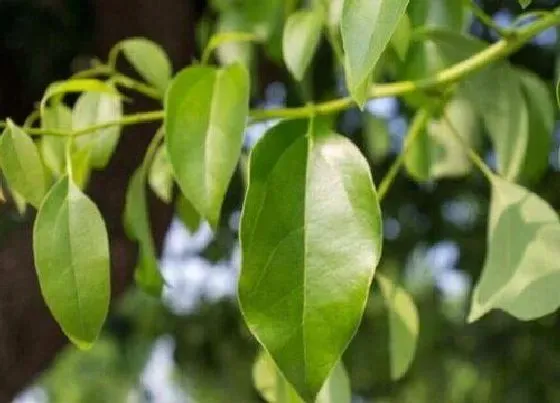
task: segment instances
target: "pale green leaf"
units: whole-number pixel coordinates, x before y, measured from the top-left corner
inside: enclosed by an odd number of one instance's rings
[[[45,301],[54,317],[68,337],[81,348],[88,348],[97,338],[108,312],[110,296],[110,257],[107,231],[102,217],[95,204],[72,183],[67,176],[63,176],[52,188],[47,195],[36,218],[33,234],[34,259],[40,286]]]
[[[272,359],[265,351],[261,351],[258,355],[253,368],[253,380],[255,387],[263,398],[269,403],[303,403],[303,401],[289,383],[284,378]],[[323,386],[314,403],[351,403],[351,391],[349,378],[342,364],[338,363]]]
[[[369,86],[370,76],[397,27],[407,8],[408,0],[380,0],[376,1],[366,0],[345,0],[341,24],[342,37],[345,54],[345,67],[349,90],[356,102],[361,106],[366,102]]]
[[[66,138],[59,136],[42,136],[39,142],[39,148],[45,165],[56,178],[62,176],[65,172],[65,168],[66,164],[65,160]],[[67,132],[72,130],[72,110],[62,103],[56,103],[44,109],[41,124],[43,129],[55,131],[65,131]]]
[[[416,180],[421,182],[444,177],[458,177],[470,173],[472,166],[467,154],[465,144],[475,148],[479,143],[480,124],[477,116],[470,102],[460,98],[455,98],[446,105],[441,118],[430,121],[425,129],[411,146],[405,158],[405,165],[408,173]],[[454,130],[460,135],[463,141],[457,140]]]
[[[245,68],[238,63],[221,70],[205,67],[189,67],[179,73],[170,86],[165,99],[165,115],[164,122],[167,150],[176,180],[183,193],[201,215],[205,219],[215,228],[218,224],[221,208],[226,191],[239,159],[248,112],[249,96],[249,79]]]
[[[381,216],[378,202],[367,162],[351,142],[326,130],[307,132],[307,122],[291,121],[272,128],[255,147],[251,153],[249,185],[241,221],[242,268],[239,283],[240,306],[251,331],[272,356],[286,378],[304,399],[312,401],[352,338],[360,322],[381,251]]]
[[[148,183],[150,187],[159,198],[164,202],[168,204],[172,202],[173,178],[172,170],[167,153],[167,150],[163,144],[156,152],[149,171],[148,179]]]
[[[117,45],[122,51],[128,61],[145,80],[152,85],[163,95],[165,92],[172,78],[172,65],[164,49],[157,44],[144,38],[132,38],[122,41]]]
[[[307,11],[300,11],[291,15],[286,22],[283,37],[283,56],[288,69],[292,74],[296,80],[301,81],[312,60],[319,42],[321,35],[323,20],[322,15],[318,12],[311,10]]]
[[[152,296],[160,297],[163,286],[163,279],[160,272],[151,231],[148,213],[146,189],[146,173],[143,165],[133,175],[129,184],[126,195],[126,202],[124,214],[124,226],[129,238],[139,243],[139,255],[136,269],[135,270],[135,280],[138,286]]]
[[[256,41],[258,37],[250,31],[250,26],[238,10],[231,10],[233,11],[221,13],[217,22],[217,34],[212,37],[210,46],[217,49],[217,55],[219,60],[222,65],[229,65],[237,62],[241,63],[249,69],[253,56],[253,44],[248,42]]]
[[[72,120],[72,126],[74,130],[80,130],[85,128],[119,120],[122,116],[122,104],[120,98],[112,94],[96,92],[84,92],[78,99],[73,109]],[[116,125],[114,126],[105,128],[94,131],[89,134],[80,136],[76,138],[75,142],[79,149],[83,148],[87,148],[91,149],[90,162],[93,168],[102,169],[108,164],[110,159],[113,154],[118,142],[120,133],[120,127]]]
[[[363,115],[363,135],[368,157],[375,163],[379,162],[386,158],[390,150],[390,136],[388,122],[369,113],[365,112]]]
[[[557,291],[560,286],[560,223],[555,212],[543,199],[520,186],[506,181],[495,176],[492,180],[492,195],[488,231],[488,246],[486,259],[480,279],[474,290],[469,317],[471,323],[493,309],[501,309],[522,320],[530,320],[554,312],[560,305],[560,295]]]
[[[35,207],[39,208],[47,190],[46,178],[45,173],[39,152],[33,140],[20,128],[15,125],[11,120],[8,120],[8,124],[0,139],[0,166],[8,183],[9,187],[19,194],[27,201]]]
[[[392,280],[385,276],[380,275],[376,277],[389,312],[390,349],[391,371],[391,379],[397,380],[404,376],[413,361],[416,349],[419,330],[419,318],[416,306],[410,295],[402,288],[396,285]]]

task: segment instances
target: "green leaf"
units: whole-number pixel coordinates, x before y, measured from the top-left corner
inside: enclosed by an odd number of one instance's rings
[[[317,131],[313,129],[306,135],[306,122],[292,121],[276,126],[256,145],[251,154],[249,185],[241,221],[242,267],[239,284],[239,302],[246,321],[251,331],[272,356],[286,378],[304,399],[312,401],[352,338],[360,322],[381,251],[381,216],[378,202],[367,162],[351,142],[326,130]]]
[[[416,349],[419,330],[419,318],[417,309],[411,296],[402,288],[398,286],[390,279],[382,275],[377,275],[377,279],[384,299],[389,311],[390,347],[391,371],[391,379],[397,380],[404,376],[413,361]]]
[[[532,2],[532,0],[518,0],[519,2],[519,3],[523,9],[527,8]]]
[[[72,124],[74,130],[79,130],[84,128],[118,120],[122,117],[122,106],[120,98],[112,94],[95,92],[84,92],[78,99],[73,109]],[[110,159],[113,154],[119,140],[120,130],[119,125],[97,130],[89,134],[77,137],[75,141],[78,148],[87,148],[91,149],[90,162],[93,168],[101,169],[108,165]]]
[[[390,150],[390,136],[388,124],[386,120],[376,117],[369,113],[365,112],[363,115],[363,135],[368,157],[375,163],[379,162],[386,158]]]
[[[237,10],[233,10],[230,12],[221,13],[217,22],[217,34],[212,37],[210,46],[217,48],[218,59],[222,65],[228,65],[239,62],[249,69],[253,56],[253,44],[248,42],[255,41],[258,37],[250,32],[250,27],[241,13]]]
[[[42,136],[39,142],[39,147],[45,165],[56,178],[65,174],[66,165],[65,158],[66,143],[68,139],[58,136]],[[56,103],[44,109],[41,124],[43,129],[55,131],[72,131],[72,110],[62,103]]]
[[[433,119],[415,142],[411,146],[405,157],[405,166],[409,174],[416,180],[421,182],[444,177],[458,177],[470,173],[472,166],[463,142],[474,148],[479,144],[479,135],[480,129],[479,120],[470,102],[459,97],[450,101],[446,106],[440,119]],[[456,138],[454,130],[462,137],[463,143]],[[451,123],[451,127],[443,116],[447,116]]]
[[[45,195],[47,188],[45,172],[43,166],[37,147],[31,138],[22,129],[18,127],[9,119],[7,126],[0,139],[0,166],[8,183],[9,187],[19,194],[27,201],[35,207],[39,207]]]
[[[118,48],[122,50],[124,55],[128,61],[145,80],[152,85],[163,95],[165,92],[172,78],[172,67],[171,62],[163,48],[157,44],[144,38],[133,38],[122,41],[118,44]]]
[[[149,171],[148,182],[151,188],[158,197],[164,202],[168,204],[172,202],[173,178],[172,170],[167,153],[167,150],[163,144],[156,152]]]
[[[318,46],[321,35],[323,19],[321,14],[312,10],[307,11],[300,11],[291,15],[286,22],[283,37],[283,56],[288,69],[298,82],[302,80],[306,71],[310,64]]]
[[[366,0],[345,0],[341,24],[343,45],[345,53],[345,66],[349,89],[352,96],[361,107],[367,99],[370,76],[382,54],[398,26],[407,8],[408,0],[380,0],[376,1]]]
[[[554,130],[555,120],[555,109],[552,95],[546,85],[538,76],[531,72],[524,70],[517,69],[516,71],[520,79],[521,87],[527,107],[529,120],[528,141],[524,164],[520,174],[521,178],[527,182],[534,182],[540,179],[548,167],[549,161],[549,152],[552,145],[552,138]]]
[[[188,200],[181,194],[177,197],[176,206],[176,211],[179,217],[187,229],[192,233],[196,232],[199,228],[201,223],[201,217]]]
[[[52,188],[47,195],[37,215],[33,232],[33,247],[35,264],[42,294],[50,310],[66,335],[80,348],[89,348],[97,338],[108,312],[110,296],[110,257],[107,231],[102,217],[95,204],[72,183],[67,176],[63,176]]]
[[[297,393],[285,379],[282,375],[269,355],[265,351],[261,351],[257,357],[253,369],[253,380],[256,388],[264,399],[270,403],[304,403]],[[340,363],[337,364],[325,384],[314,403],[351,403],[351,393],[350,382],[344,366]]]
[[[124,226],[129,238],[139,243],[139,256],[135,273],[135,280],[138,286],[142,288],[147,293],[156,297],[160,297],[164,282],[160,272],[151,231],[148,213],[146,194],[146,174],[144,166],[141,166],[134,174],[131,179],[127,190],[124,217]]]
[[[393,48],[398,56],[402,61],[406,60],[407,55],[411,40],[412,28],[410,20],[407,14],[404,14],[399,23],[390,41]]]
[[[468,14],[464,2],[455,0],[440,0],[436,1],[426,0],[417,0],[409,2],[408,13],[410,17],[412,25],[416,27],[443,28],[459,32],[463,31],[468,20]]]
[[[506,181],[495,176],[492,180],[492,195],[488,231],[488,247],[486,259],[480,279],[474,290],[469,317],[469,323],[474,321],[493,309],[501,309],[522,320],[531,320],[554,312],[560,305],[560,295],[557,291],[560,286],[560,223],[555,212],[544,200],[520,186]]]
[[[221,70],[205,67],[190,67],[179,73],[170,86],[165,99],[165,113],[164,122],[166,141],[169,158],[176,180],[185,196],[213,228],[217,228],[222,204],[228,186],[240,156],[245,126],[248,114],[249,92],[249,77],[244,67],[238,63]]]

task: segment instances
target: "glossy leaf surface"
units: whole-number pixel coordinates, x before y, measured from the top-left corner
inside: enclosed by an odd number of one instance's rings
[[[239,285],[239,297],[243,313],[251,331],[270,353],[284,375],[304,399],[312,401],[354,334],[361,319],[381,250],[381,217],[377,198],[367,163],[356,147],[346,139],[325,130],[307,132],[307,122],[295,121],[277,125],[256,145],[251,155],[249,186],[241,222],[242,270]]]

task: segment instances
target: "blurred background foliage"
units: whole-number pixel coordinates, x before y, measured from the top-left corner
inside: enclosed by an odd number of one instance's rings
[[[395,273],[414,297],[420,312],[420,338],[416,358],[409,373],[399,382],[391,382],[389,374],[388,317],[378,290],[374,287],[361,328],[344,356],[356,402],[560,402],[560,319],[558,313],[527,324],[495,311],[473,325],[465,325],[465,313],[472,285],[480,273],[485,253],[489,188],[485,180],[476,172],[468,177],[418,185],[404,174],[400,175],[383,205],[385,236],[383,259],[379,271]],[[261,402],[251,382],[251,369],[258,347],[244,326],[235,299],[235,283],[239,262],[237,229],[242,191],[242,173],[238,174],[227,200],[221,229],[213,236],[206,224],[191,234],[177,217],[168,231],[161,266],[168,284],[161,302],[132,289],[115,304],[101,339],[90,352],[80,352],[69,346],[60,352],[50,368],[17,397],[16,402],[248,402]],[[0,99],[0,115],[20,118],[32,108],[28,100],[39,99],[43,88],[53,80],[68,76],[91,58],[95,17],[87,0],[40,1],[36,0],[0,0],[0,69],[16,69],[19,82],[10,84],[18,90]],[[323,42],[310,77],[301,91],[282,67],[279,41],[282,13],[274,8],[275,2],[218,0],[196,2],[198,51],[215,29],[239,29],[256,15],[255,10],[279,22],[262,28],[273,30],[269,45],[254,47],[246,45],[220,50],[222,60],[242,51],[259,85],[254,87],[254,104],[269,107],[300,104],[310,98],[325,99],[341,94],[340,72],[332,68],[334,56],[328,44]],[[343,113],[337,121],[338,130],[358,143],[370,159],[374,176],[378,182],[400,149],[410,110],[395,99],[384,99],[369,103],[365,114],[355,109]],[[557,32],[551,30],[513,56],[512,63],[533,70],[552,86],[556,76]],[[556,208],[560,207],[560,183],[557,134],[547,174],[532,188]],[[506,23],[521,11],[516,0],[488,0],[480,4],[500,22]],[[11,207],[0,210],[0,241],[21,220]],[[490,42],[497,40],[494,32],[473,20],[469,31]],[[266,123],[248,129],[247,147],[265,131]],[[532,10],[558,6],[558,1],[533,1]],[[288,8],[295,0],[280,1]],[[432,0],[441,5],[446,0]]]

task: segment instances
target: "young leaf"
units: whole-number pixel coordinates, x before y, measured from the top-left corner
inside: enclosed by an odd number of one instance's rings
[[[480,279],[474,290],[468,322],[473,322],[491,310],[497,308],[505,311],[522,320],[531,320],[555,311],[560,305],[560,295],[557,291],[560,286],[560,251],[558,247],[560,240],[560,223],[555,212],[544,200],[520,186],[506,181],[495,176],[492,180],[492,197],[488,230],[488,249],[485,264]]]
[[[145,80],[156,88],[163,96],[168,86],[172,76],[172,65],[165,51],[157,44],[149,40],[142,38],[133,38],[122,41],[117,45],[122,51],[128,61]]]
[[[73,129],[77,130],[117,120],[122,117],[122,106],[120,98],[111,94],[95,92],[84,92],[78,99],[73,109],[72,122]],[[90,161],[92,167],[100,169],[104,168],[108,163],[117,145],[119,138],[120,130],[120,126],[114,126],[95,131],[90,134],[78,137],[75,141],[78,148],[88,148],[91,150]]]
[[[380,0],[376,1],[366,0],[345,0],[341,24],[343,45],[345,53],[345,66],[349,89],[352,96],[359,105],[363,106],[367,98],[370,76],[380,57],[390,40],[406,10],[409,0]]]
[[[124,217],[124,226],[129,238],[136,240],[139,244],[139,256],[137,266],[135,272],[135,280],[138,286],[152,296],[160,297],[163,286],[163,279],[160,272],[150,228],[146,196],[146,173],[143,165],[133,174],[127,190]]]
[[[191,67],[180,72],[171,84],[165,99],[165,113],[164,122],[167,150],[175,177],[183,193],[201,215],[215,228],[218,224],[222,203],[228,186],[240,156],[245,125],[248,113],[249,91],[249,79],[245,68],[238,63],[221,70],[205,67]]]
[[[42,136],[39,142],[39,147],[45,165],[56,178],[64,175],[66,162],[65,163],[66,138],[58,136]],[[61,103],[57,103],[44,109],[41,123],[43,129],[57,131],[72,131],[72,111],[65,105]]]
[[[37,147],[31,138],[21,129],[15,125],[12,121],[8,120],[8,124],[0,139],[0,165],[10,188],[21,195],[24,199],[38,209],[45,195],[47,189],[45,173],[43,166]]]
[[[389,311],[390,347],[391,371],[391,379],[398,380],[406,373],[412,362],[415,354],[419,329],[419,321],[418,312],[413,300],[409,294],[403,289],[395,284],[388,278],[382,275],[377,275],[377,279],[384,299]]]
[[[270,403],[303,403],[303,402],[291,385],[286,381],[270,356],[265,351],[261,351],[258,355],[253,368],[253,380],[256,388],[264,399]],[[351,403],[351,394],[350,381],[342,363],[338,363],[325,383],[315,401],[315,403]]]
[[[33,242],[34,258],[41,290],[48,307],[66,335],[80,348],[89,348],[97,338],[108,312],[110,293],[110,265],[108,236],[103,219],[94,203],[71,182],[65,175],[52,188],[47,195],[36,218],[33,233]]]
[[[172,202],[173,178],[172,170],[167,153],[167,150],[163,144],[156,152],[149,171],[148,182],[154,193],[164,202],[168,204]]]
[[[305,72],[310,64],[314,55],[320,39],[323,21],[322,15],[318,12],[310,10],[308,11],[300,11],[291,15],[286,22],[283,37],[283,56],[288,69],[292,74],[296,80],[301,81],[304,77]]]
[[[381,219],[379,205],[367,162],[351,142],[326,130],[312,130],[306,135],[306,122],[292,121],[276,126],[256,145],[251,154],[249,185],[241,221],[242,268],[239,283],[239,302],[246,321],[251,331],[272,356],[282,373],[304,399],[312,401],[352,338],[361,319],[381,250]]]

